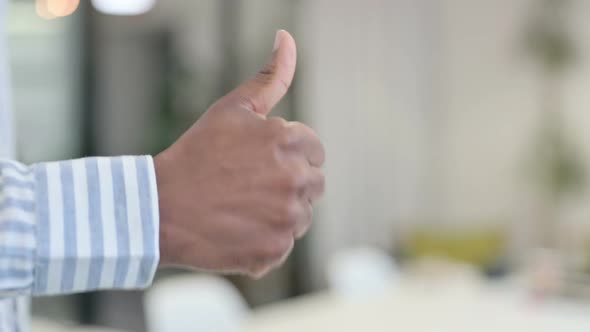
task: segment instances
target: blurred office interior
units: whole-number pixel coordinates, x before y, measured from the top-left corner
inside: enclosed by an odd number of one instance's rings
[[[314,331],[326,322],[364,327],[363,319],[370,320],[374,331],[406,330],[427,331],[463,326],[490,328],[468,315],[455,315],[464,308],[480,308],[482,320],[511,320],[501,330],[529,330],[520,320],[546,327],[590,326],[590,2],[585,0],[213,0],[186,1],[172,0],[12,0],[7,20],[19,160],[29,163],[93,155],[156,154],[172,142],[215,100],[255,73],[269,56],[276,29],[290,30],[298,44],[298,68],[293,88],[273,114],[310,124],[323,139],[327,152],[327,194],[315,211],[315,225],[284,266],[259,282],[237,276],[225,279],[238,293],[256,324],[271,320],[275,326],[298,326],[295,321],[322,314],[324,322],[314,326],[311,318],[299,327]],[[50,332],[52,324],[65,324],[77,332],[78,324],[128,331],[159,331],[143,292],[109,292],[34,299],[35,329]],[[193,272],[159,271],[156,284],[187,277],[203,278]],[[367,311],[364,317],[334,293],[348,294]],[[370,292],[382,284],[387,291]],[[355,293],[372,293],[357,299]]]

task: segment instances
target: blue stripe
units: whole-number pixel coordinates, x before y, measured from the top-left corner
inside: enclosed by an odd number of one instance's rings
[[[0,176],[0,186],[2,186],[6,187],[10,186],[18,188],[21,188],[34,190],[34,183],[31,181],[25,181],[13,178],[12,177]]]
[[[32,277],[32,271],[28,269],[0,269],[0,279],[6,279],[10,278],[17,279],[23,279],[27,278]]]
[[[130,245],[128,224],[126,206],[127,208],[127,201],[125,189],[125,184],[122,158],[115,158],[111,159],[114,202],[117,242],[117,250],[118,254],[115,272],[114,288],[122,288],[129,270],[130,260]]]
[[[156,236],[156,232],[154,222],[154,217],[152,214],[152,194],[150,186],[150,172],[148,168],[149,159],[146,157],[136,159],[137,177],[137,181],[139,189],[140,201],[140,215],[143,227],[143,239],[144,257],[141,261],[138,275],[137,286],[142,286],[146,285],[151,281],[153,268],[156,263],[158,249],[155,248],[154,239]]]
[[[40,294],[47,291],[47,285],[49,262],[50,245],[49,214],[48,186],[47,172],[45,166],[37,166],[35,169],[36,188],[37,218],[38,223],[37,224],[38,233],[37,238],[37,258],[35,276],[34,293]]]
[[[101,198],[100,194],[101,190],[99,178],[97,158],[90,158],[85,161],[86,165],[87,174],[89,209],[89,217],[91,240],[90,247],[92,260],[90,264],[88,284],[88,289],[96,289],[99,287],[104,263],[104,253],[101,204]]]
[[[30,260],[35,254],[35,249],[18,247],[12,247],[0,246],[0,256],[4,258],[13,258],[26,260]]]
[[[11,197],[7,197],[1,201],[0,202],[0,210],[10,208],[15,208],[28,212],[34,212],[34,208],[35,206],[34,202],[28,200],[24,200],[12,198]]]
[[[4,168],[11,169],[24,176],[29,176],[30,172],[27,167],[14,162],[3,160],[1,161],[0,162],[0,168]]]
[[[9,232],[24,233],[28,234],[35,233],[36,230],[35,225],[29,224],[19,220],[13,220],[9,219],[2,222],[0,222],[0,232]]]
[[[63,236],[65,253],[62,273],[61,288],[61,292],[68,292],[73,289],[77,258],[76,218],[75,199],[72,162],[63,162],[60,163],[63,203],[64,232]]]

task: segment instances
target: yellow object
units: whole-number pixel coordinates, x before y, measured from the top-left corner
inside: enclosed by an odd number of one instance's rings
[[[484,229],[484,230],[444,230],[432,227],[420,229],[410,234],[408,241],[408,251],[413,257],[418,258],[430,256],[441,257],[472,264],[481,267],[491,264],[503,255],[506,245],[506,241],[504,232],[497,230]]]

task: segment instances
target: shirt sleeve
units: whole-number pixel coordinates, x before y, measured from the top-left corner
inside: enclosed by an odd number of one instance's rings
[[[157,190],[153,161],[150,156],[124,156],[109,158],[104,157],[35,164],[31,166],[25,166],[14,161],[0,160],[0,297],[24,294],[42,295],[61,294],[104,289],[130,289],[147,287],[151,283],[159,261],[159,216]]]

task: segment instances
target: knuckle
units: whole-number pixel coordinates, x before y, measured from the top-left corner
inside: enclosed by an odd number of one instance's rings
[[[288,138],[289,132],[288,134],[287,123],[288,123],[285,119],[278,117],[272,117],[267,120],[268,124],[267,128],[268,130],[269,142],[273,147],[278,148],[283,148],[285,143]]]
[[[286,126],[281,129],[283,130],[278,131],[276,137],[276,142],[279,146],[284,147],[288,147],[291,143],[293,140],[294,136],[292,130],[290,130],[290,128],[285,125]]]
[[[312,137],[317,137],[317,134],[310,127],[303,123],[298,121],[291,121],[293,122],[289,122],[289,126],[293,131],[299,135],[307,138]]]
[[[291,199],[286,199],[284,203],[277,209],[275,225],[277,229],[289,233],[296,229],[299,222],[302,217],[302,210],[299,203],[296,198],[289,198]]]
[[[281,214],[281,218],[285,224],[287,224],[290,228],[294,227],[297,223],[297,222],[300,217],[300,210],[298,205],[300,205],[294,200],[287,200],[287,201],[284,205],[283,210]]]
[[[286,134],[288,135],[290,139],[294,141],[298,138],[302,136],[305,136],[306,126],[300,122],[294,121],[290,121],[292,122],[288,122]]]
[[[271,117],[267,119],[268,127],[271,132],[278,135],[284,132],[287,122],[286,120],[280,117]]]
[[[299,131],[306,127],[302,122],[296,121],[290,121],[289,123],[289,127],[296,131]]]
[[[266,250],[266,256],[270,264],[279,260],[290,250],[290,243],[287,239],[279,238],[269,244]]]
[[[274,137],[274,143],[279,147],[282,149],[287,149],[291,144],[294,140],[294,136],[291,130],[288,127],[284,127],[279,130],[276,131]]]
[[[319,136],[314,130],[309,127],[306,127],[307,134],[307,138],[310,149],[312,155],[312,159],[311,161],[314,165],[319,167],[323,165],[325,161],[325,156],[326,152],[325,147],[321,140]]]
[[[284,188],[289,192],[293,192],[298,193],[305,185],[306,176],[306,172],[305,168],[301,166],[296,166],[298,167],[293,167],[287,171],[285,175],[283,180],[284,184]]]
[[[299,138],[305,137],[305,125],[299,122],[288,121],[284,121],[281,130],[277,132],[277,137],[279,145],[284,147],[288,147],[293,145],[297,143],[301,139]]]

